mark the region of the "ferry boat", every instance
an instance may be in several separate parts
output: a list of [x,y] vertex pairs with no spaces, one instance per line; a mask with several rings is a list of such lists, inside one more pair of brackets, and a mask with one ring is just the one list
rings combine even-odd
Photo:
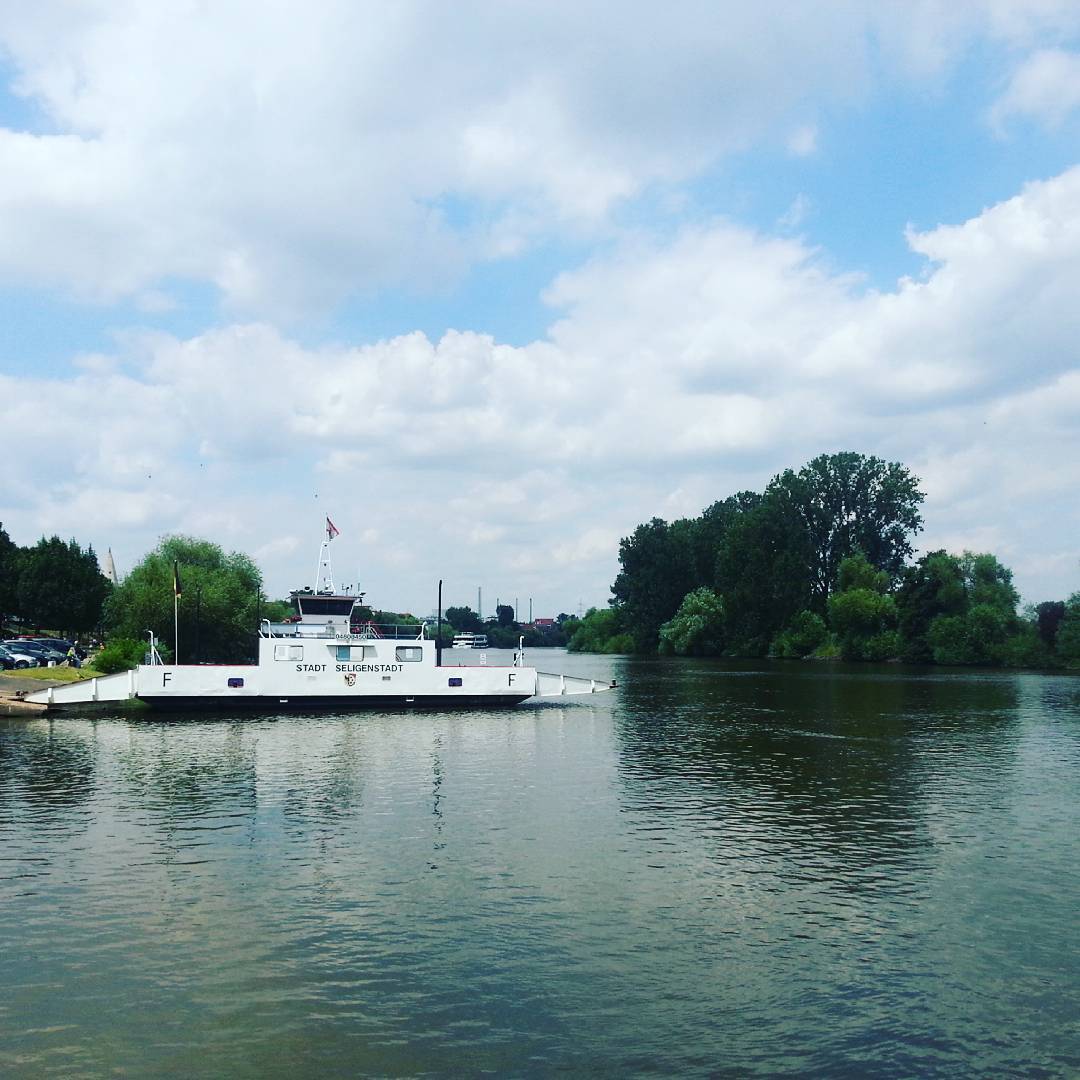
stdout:
[[364,594],[333,591],[331,577],[328,590],[298,589],[289,595],[297,612],[290,621],[275,624],[265,619],[259,627],[257,660],[254,664],[186,665],[162,662],[150,634],[148,662],[128,671],[28,693],[23,700],[54,708],[131,701],[169,710],[253,708],[280,710],[394,708],[468,708],[515,705],[532,698],[600,693],[615,685],[591,679],[541,672],[525,664],[523,646],[515,652],[512,666],[443,665],[438,641],[427,638],[424,624],[403,626],[350,621]]
[[487,635],[482,634],[463,632],[455,635],[452,642],[452,648],[474,649],[485,649],[489,647]]

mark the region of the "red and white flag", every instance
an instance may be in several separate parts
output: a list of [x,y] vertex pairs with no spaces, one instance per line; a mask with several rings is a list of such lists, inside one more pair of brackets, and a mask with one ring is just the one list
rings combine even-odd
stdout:
[[328,541],[339,535],[340,531],[327,516],[326,521],[326,525],[327,539]]

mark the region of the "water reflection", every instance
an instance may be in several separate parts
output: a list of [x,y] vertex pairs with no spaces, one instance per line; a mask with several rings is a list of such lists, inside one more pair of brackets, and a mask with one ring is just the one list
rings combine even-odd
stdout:
[[701,661],[672,662],[634,661],[628,665],[616,715],[624,799],[629,810],[652,816],[665,806],[680,808],[670,826],[685,830],[688,823],[714,835],[718,859],[732,852],[784,857],[802,868],[816,856],[826,860],[835,876],[876,874],[901,859],[920,866],[934,837],[928,821],[927,743],[932,743],[933,769],[964,767],[975,754],[981,771],[1007,769],[1014,747],[1008,728],[1017,722],[1018,690],[1014,677],[943,678],[888,669],[873,671],[814,665],[746,665]]
[[492,712],[38,722],[0,730],[0,1072],[16,1076],[187,1075],[203,1070],[255,1076],[646,1074],[679,1075],[1062,1075],[1080,1065],[1072,1022],[1080,1007],[1080,976],[1072,946],[1080,829],[1080,680],[914,673],[811,665],[781,667],[567,657],[565,670],[618,678],[618,694]]
[[37,811],[40,822],[48,821],[53,810],[64,810],[80,806],[93,795],[95,768],[94,744],[84,734],[46,721],[30,722],[0,719],[0,816],[6,816],[19,804]]
[[330,726],[324,718],[311,718],[303,722],[304,738],[298,744],[284,748],[277,739],[273,739],[273,755],[264,755],[264,768],[283,781],[281,812],[292,828],[303,829],[309,825],[328,827],[357,814],[364,802],[365,774],[369,766],[369,755],[363,735],[363,720],[355,716],[343,716]]
[[437,859],[439,853],[445,849],[446,844],[443,838],[443,814],[441,803],[443,798],[442,789],[444,782],[444,767],[442,762],[441,751],[443,739],[441,734],[435,736],[431,755],[432,777],[432,814],[434,821],[434,832],[432,848],[434,857],[428,867],[432,870],[437,870],[439,866]]

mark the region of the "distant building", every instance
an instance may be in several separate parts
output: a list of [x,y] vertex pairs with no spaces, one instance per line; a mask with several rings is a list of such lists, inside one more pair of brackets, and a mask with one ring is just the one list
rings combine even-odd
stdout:
[[113,584],[119,584],[119,580],[113,556],[110,547],[103,559],[99,558],[99,562],[103,576]]

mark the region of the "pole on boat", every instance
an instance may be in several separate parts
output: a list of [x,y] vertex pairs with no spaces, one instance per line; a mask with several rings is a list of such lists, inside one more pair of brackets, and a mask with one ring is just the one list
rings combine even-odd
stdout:
[[178,620],[178,608],[179,602],[182,592],[182,587],[178,565],[178,560],[174,560],[173,575],[174,601],[174,656],[173,663],[180,664],[179,647]]
[[441,578],[438,583],[437,624],[436,649],[436,666],[441,667],[442,648],[441,641],[442,605],[442,588],[443,582]]

